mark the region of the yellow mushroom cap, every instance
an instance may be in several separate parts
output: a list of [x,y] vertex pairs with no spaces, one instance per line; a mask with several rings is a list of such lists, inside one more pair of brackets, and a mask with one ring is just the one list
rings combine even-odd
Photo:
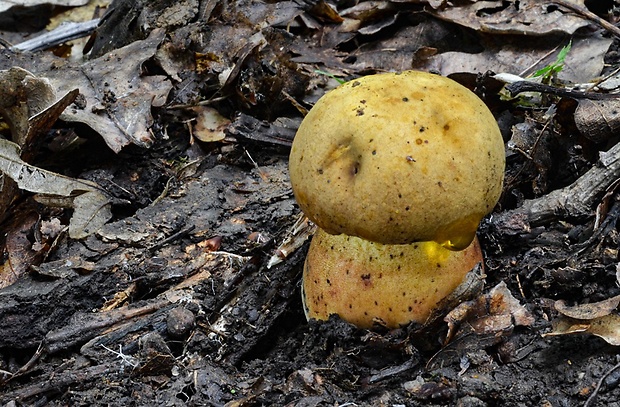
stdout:
[[476,238],[465,250],[459,251],[448,250],[435,242],[422,242],[406,245],[385,245],[346,235],[332,235],[318,229],[312,240],[304,268],[302,292],[306,317],[325,320],[332,314],[338,314],[341,318],[362,328],[371,328],[376,320],[391,329],[413,322],[423,324],[442,300],[454,291],[463,280],[469,271],[482,261],[481,249]]
[[344,84],[324,95],[310,111],[301,124],[292,145],[289,164],[291,181],[296,199],[304,213],[321,228],[332,234],[343,233],[386,244],[404,244],[420,241],[434,241],[456,250],[466,248],[473,239],[480,220],[493,209],[501,193],[505,163],[504,144],[497,124],[491,112],[475,94],[453,80],[424,72],[409,71],[398,74],[394,73],[371,75]]

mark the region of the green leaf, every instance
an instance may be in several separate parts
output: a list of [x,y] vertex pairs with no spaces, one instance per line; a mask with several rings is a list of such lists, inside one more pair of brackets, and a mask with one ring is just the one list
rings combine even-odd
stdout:
[[543,82],[549,82],[552,77],[562,71],[564,66],[565,60],[571,48],[572,44],[572,39],[568,44],[561,49],[558,54],[554,63],[550,64],[535,72],[531,77],[542,77]]

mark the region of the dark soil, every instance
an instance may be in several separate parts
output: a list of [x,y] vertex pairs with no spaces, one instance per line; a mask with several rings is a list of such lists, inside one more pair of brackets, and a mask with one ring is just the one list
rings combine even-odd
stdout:
[[[484,220],[478,234],[485,252],[486,292],[502,281],[534,318],[533,324],[480,334],[463,330],[444,346],[447,327],[442,323],[421,333],[416,328],[360,330],[333,316],[328,322],[305,321],[300,296],[300,281],[307,241],[270,269],[267,265],[299,216],[287,176],[288,148],[302,115],[292,100],[307,108],[324,92],[328,77],[314,73],[284,50],[299,50],[314,45],[316,31],[301,27],[272,24],[262,31],[267,45],[241,47],[256,25],[296,7],[284,1],[278,9],[261,3],[205,2],[199,5],[204,18],[169,26],[165,47],[177,65],[181,81],[175,84],[167,106],[155,109],[154,143],[149,149],[132,146],[112,155],[91,131],[60,122],[57,128],[72,128],[87,140],[67,161],[51,161],[55,170],[95,181],[118,198],[112,221],[85,240],[71,240],[64,234],[30,272],[0,291],[0,399],[2,406],[181,406],[367,406],[583,406],[620,406],[619,348],[594,335],[541,336],[553,330],[551,321],[558,317],[554,302],[561,299],[572,305],[597,302],[618,295],[619,205],[615,189],[595,191],[594,205],[578,217],[557,213],[534,223],[516,215],[526,202],[567,186],[597,166],[598,152],[614,145],[614,137],[604,146],[577,135],[568,113],[546,127],[538,110],[486,99],[497,114],[509,115],[508,124],[530,121],[540,149],[537,157],[509,154],[504,194],[494,213]],[[145,26],[155,26],[167,2],[118,2],[116,10],[98,31],[93,51],[96,55],[146,37]],[[207,144],[192,138],[186,124],[192,114],[180,106],[191,105],[206,99],[232,121],[225,140]],[[67,215],[37,204],[25,193],[2,228],[9,231],[32,210],[43,220]],[[333,61],[338,56],[343,71],[354,44],[345,38],[336,39],[323,32],[334,48],[316,50],[316,60]],[[360,38],[369,44],[389,37],[395,29],[424,17],[421,6],[408,5],[389,29]],[[217,64],[234,68],[224,85],[217,82]],[[195,57],[212,53],[203,72],[194,65]],[[155,59],[146,64],[145,71],[164,71]],[[376,70],[355,68],[352,76]],[[603,221],[595,226],[597,208]],[[476,34],[467,31],[468,44]]]

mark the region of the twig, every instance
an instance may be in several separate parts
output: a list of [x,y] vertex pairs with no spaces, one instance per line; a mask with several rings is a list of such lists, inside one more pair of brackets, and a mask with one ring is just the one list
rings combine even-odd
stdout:
[[529,81],[518,81],[506,86],[506,89],[509,93],[511,97],[513,97],[520,93],[527,92],[537,92],[578,99],[603,100],[616,99],[620,98],[620,94],[586,92],[570,89],[556,87],[540,83]]
[[554,0],[552,2],[575,12],[584,18],[593,22],[597,24],[614,35],[620,37],[620,29],[607,21],[601,18],[587,9],[575,3],[573,3],[563,0]]
[[129,355],[124,354],[122,349],[122,345],[119,345],[119,351],[117,352],[109,348],[103,344],[100,344],[101,347],[110,352],[114,354],[119,358],[125,363],[134,368],[136,368],[138,365],[137,359]]
[[100,19],[95,19],[85,22],[73,22],[62,24],[57,28],[49,32],[32,39],[25,41],[11,47],[9,48],[14,51],[29,52],[36,51],[52,47],[65,42],[88,35],[95,30],[99,23]]
[[164,299],[157,299],[143,306],[131,308],[127,307],[94,314],[80,313],[76,313],[73,321],[69,324],[57,330],[49,332],[46,336],[46,343],[47,351],[52,354],[61,351],[77,344],[83,343],[97,336],[103,331],[112,327],[120,322],[125,321],[145,315],[150,314],[171,304],[170,300]]
[[613,367],[605,374],[600,378],[594,390],[585,403],[583,407],[589,407],[594,401],[605,379],[615,370],[619,368],[620,368],[620,362]]
[[170,236],[160,241],[149,247],[147,250],[151,252],[157,250],[161,248],[167,244],[175,241],[182,237],[186,236],[190,233],[195,229],[195,225],[191,225],[174,233]]
[[17,401],[19,405],[24,405],[24,401],[43,394],[56,394],[62,392],[67,388],[79,384],[81,385],[92,380],[101,380],[103,376],[110,373],[111,369],[105,364],[74,371],[55,373],[50,374],[48,380],[42,380],[30,385],[9,393],[0,394],[0,404],[4,405],[13,401]]
[[391,366],[375,374],[371,375],[368,379],[368,383],[372,384],[400,374],[409,370],[413,368],[419,364],[419,361],[410,359],[406,361],[402,364],[397,366]]
[[572,184],[564,188],[553,191],[542,197],[525,201],[521,207],[494,215],[491,221],[501,233],[517,235],[527,231],[530,226],[542,226],[558,219],[568,218],[577,219],[592,216],[595,204],[609,188],[620,176],[620,142],[606,152],[601,152],[599,161],[589,170]]

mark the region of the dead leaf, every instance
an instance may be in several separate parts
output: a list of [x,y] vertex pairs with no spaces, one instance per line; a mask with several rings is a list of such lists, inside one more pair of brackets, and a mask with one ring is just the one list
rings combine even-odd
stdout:
[[117,152],[130,143],[145,147],[150,145],[152,139],[149,129],[153,122],[150,108],[163,105],[173,84],[163,75],[142,76],[142,66],[145,61],[153,57],[166,32],[161,29],[154,29],[147,39],[135,42],[84,64],[69,64],[59,69],[53,69],[41,74],[47,77],[59,93],[78,87],[86,102],[86,106],[73,105],[62,114],[61,118],[66,121],[84,123],[100,134],[111,149]]
[[34,264],[39,264],[43,256],[42,250],[34,250],[28,236],[34,226],[38,220],[38,215],[31,210],[17,214],[11,221],[9,225],[5,225],[6,241],[5,245],[6,259],[0,267],[0,288],[6,287],[16,282]]
[[608,343],[615,346],[620,346],[620,316],[615,314],[611,314],[606,316],[587,321],[565,317],[561,317],[553,322],[553,331],[542,335],[543,337],[582,333],[588,333],[600,337]]
[[[530,74],[547,65],[554,62],[562,46],[566,45],[566,39],[561,42],[532,38],[521,38],[518,42],[489,43],[485,45],[484,51],[475,53],[451,51],[440,53],[425,60],[417,61],[414,65],[414,69],[435,70],[445,75],[462,72],[477,73],[483,73],[490,71],[497,73],[509,73],[522,76]],[[571,83],[585,83],[599,76],[604,66],[604,57],[611,44],[612,39],[594,36],[586,38],[575,38],[565,61],[564,68],[558,75],[559,80]]]
[[322,20],[333,23],[339,23],[343,22],[343,19],[334,8],[323,0],[320,0],[310,8],[309,13],[314,16]]
[[193,127],[193,136],[199,140],[205,142],[215,142],[223,140],[226,136],[225,131],[230,124],[230,120],[223,116],[214,108],[205,106],[199,106],[192,109],[192,110],[197,113],[196,122]]
[[32,266],[33,270],[40,275],[56,278],[66,278],[78,273],[85,274],[94,270],[95,268],[95,263],[83,259],[77,256],[72,256],[59,260],[46,262],[40,266]]
[[560,300],[555,302],[555,308],[561,315],[552,322],[553,331],[543,334],[543,337],[550,336],[555,336],[579,333],[588,333],[599,337],[614,346],[620,346],[620,315],[613,312],[617,310],[620,300],[620,295],[596,303],[582,304],[570,307],[565,305],[564,301]]
[[559,9],[551,2],[542,2],[538,0],[526,0],[524,1],[477,1],[458,6],[447,7],[442,9],[434,10],[433,14],[442,19],[456,23],[475,30],[489,33],[542,36],[548,34],[557,34],[562,33],[571,34],[580,28],[587,26],[590,22],[570,12],[565,12]]
[[8,70],[0,71],[0,93],[2,101],[0,103],[0,113],[8,123],[11,130],[12,138],[20,147],[27,149],[32,140],[39,134],[43,133],[50,129],[65,108],[75,100],[79,92],[74,88],[70,90],[61,98],[57,98],[55,90],[47,79],[38,77],[24,69],[18,67],[14,67]]
[[20,149],[18,145],[7,140],[0,139],[0,171],[15,181],[20,189],[46,196],[57,196],[69,198],[74,210],[69,226],[69,236],[75,239],[83,238],[95,232],[111,218],[110,201],[108,197],[98,185],[89,181],[71,178],[32,166],[20,159]]
[[472,333],[479,336],[511,331],[514,326],[529,326],[534,323],[534,318],[526,308],[521,305],[508,289],[505,283],[501,282],[486,294],[480,296],[474,300],[462,303],[448,314],[444,319],[448,324],[449,331],[445,342],[449,341],[454,337]]
[[590,320],[606,316],[613,312],[617,308],[620,303],[620,295],[609,298],[606,300],[594,303],[584,304],[573,306],[567,306],[563,300],[556,301],[554,305],[556,310],[565,316],[575,319]]

